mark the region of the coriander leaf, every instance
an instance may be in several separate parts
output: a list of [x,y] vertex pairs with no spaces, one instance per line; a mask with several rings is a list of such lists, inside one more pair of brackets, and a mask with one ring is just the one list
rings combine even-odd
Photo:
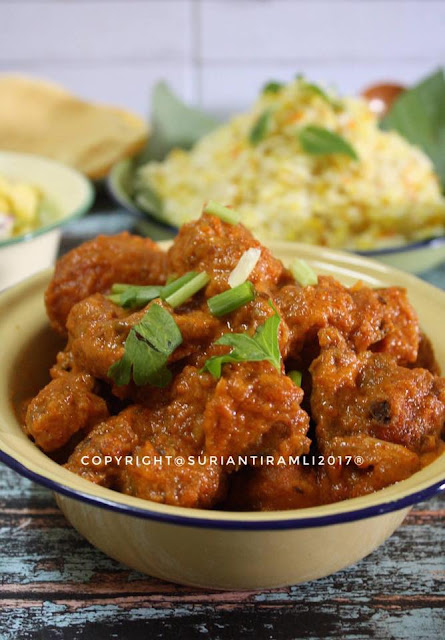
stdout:
[[159,352],[169,355],[182,343],[182,335],[174,319],[171,314],[158,304],[154,303],[150,307],[140,323],[134,327],[135,331]]
[[230,333],[225,334],[214,343],[217,345],[223,345],[232,347],[230,353],[220,356],[213,356],[207,360],[202,370],[206,370],[210,372],[213,377],[218,378],[221,376],[222,364],[238,362],[270,361],[280,372],[281,368],[281,359],[278,341],[278,329],[280,321],[280,317],[273,304],[269,301],[270,306],[275,310],[274,315],[266,319],[265,323],[258,328],[253,337],[246,334]]
[[355,160],[360,159],[352,146],[341,136],[331,131],[324,128],[312,125],[309,125],[302,128],[298,134],[300,143],[305,151],[313,155],[339,154],[346,155]]
[[258,118],[251,129],[249,135],[249,142],[254,146],[261,142],[267,134],[270,128],[271,122],[271,118],[272,114],[270,109],[266,109]]
[[305,80],[301,80],[303,88],[311,92],[317,96],[325,102],[330,106],[336,111],[341,110],[342,106],[340,99],[336,99],[330,95],[319,86],[315,84],[306,82]]
[[396,99],[391,108],[380,124],[381,128],[385,130],[395,130],[412,144],[418,146],[429,156],[433,163],[443,187],[445,187],[445,78],[443,69],[439,69],[417,85],[405,91]]
[[[126,352],[121,359],[116,362],[109,368],[107,373],[108,377],[112,378],[117,386],[121,386],[129,384],[131,378],[132,362],[130,358]],[[127,342],[130,336],[131,332],[130,333]]]
[[275,81],[270,81],[263,87],[262,92],[264,94],[275,94],[280,92],[284,85],[282,83]]
[[227,333],[215,342],[215,344],[228,346],[232,347],[232,351],[228,354],[220,356],[214,356],[208,359],[204,365],[203,370],[207,370],[216,378],[221,377],[221,369],[223,364],[248,361],[261,361],[265,359],[263,351],[258,348],[254,339],[246,334],[237,334]]
[[241,361],[236,358],[229,355],[225,355],[223,356],[214,356],[208,359],[205,364],[201,371],[207,370],[213,377],[217,379],[221,377],[222,369],[223,364],[239,362]]
[[331,99],[327,93],[317,85],[316,84],[304,82],[304,88],[308,90],[316,95],[322,99],[328,104],[332,106],[333,106],[333,103]]
[[[150,355],[152,350],[146,342],[138,339],[135,327],[130,332],[125,344],[125,356],[131,361],[132,365],[133,381],[139,386],[141,386],[148,383],[151,376],[151,372],[156,369],[152,367]],[[161,366],[165,366],[165,356],[160,354],[164,361]]]
[[133,378],[136,385],[141,386],[148,384],[159,387],[165,387],[170,381],[172,376],[167,367],[168,356],[153,349],[144,341],[138,340],[139,345],[133,356]]
[[269,304],[275,311],[274,315],[267,319],[265,323],[258,328],[254,337],[255,340],[264,353],[268,353],[270,362],[279,370],[281,365],[281,357],[278,340],[278,332],[280,321],[280,317],[272,302],[269,299]]
[[248,334],[227,333],[215,342],[215,344],[229,346],[233,349],[230,355],[237,358],[239,361],[248,360],[256,360],[260,361],[264,359],[264,350],[256,343],[255,336],[251,338]]
[[182,335],[172,316],[158,304],[154,303],[150,307],[140,322],[132,328],[125,342],[125,349],[123,357],[109,368],[108,374],[118,386],[129,384],[132,376],[136,385],[140,386],[148,384],[159,387],[165,387],[171,380],[171,373],[167,367],[168,358],[182,342]]

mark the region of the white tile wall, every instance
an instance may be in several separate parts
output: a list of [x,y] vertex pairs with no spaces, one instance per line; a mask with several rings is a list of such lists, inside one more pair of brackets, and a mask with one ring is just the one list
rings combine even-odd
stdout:
[[332,58],[345,61],[350,59],[369,60],[413,59],[444,54],[445,3],[428,0],[418,2],[395,0],[362,0],[356,3],[349,0],[277,0],[269,2],[247,0],[236,2],[203,2],[202,7],[202,25],[201,52],[204,61],[252,61],[263,62],[273,60],[290,61],[297,56],[301,59],[321,61]]
[[189,57],[191,52],[191,22],[190,3],[182,0],[160,0],[145,2],[136,1],[104,2],[44,2],[38,1],[24,2],[16,1],[0,3],[2,14],[0,22],[0,58],[23,62],[33,61],[67,63],[73,62],[122,61],[138,61],[142,59],[155,61],[173,61]]
[[214,111],[225,111],[246,107],[262,85],[268,78],[289,79],[297,72],[302,72],[319,82],[336,85],[341,91],[356,92],[371,82],[384,79],[411,82],[445,62],[445,0],[45,0],[0,0],[0,71],[19,71],[44,76],[62,83],[75,92],[88,98],[127,106],[142,113],[146,112],[150,88],[157,79],[163,78],[184,98]]
[[181,60],[174,62],[153,62],[149,61],[115,62],[109,64],[101,62],[96,63],[81,62],[71,65],[47,62],[35,65],[31,63],[8,65],[3,70],[15,73],[24,73],[28,75],[44,77],[67,87],[78,96],[101,103],[126,107],[142,114],[149,113],[151,87],[161,78],[166,79],[170,87],[185,100],[191,103],[195,102],[195,96],[192,67]]

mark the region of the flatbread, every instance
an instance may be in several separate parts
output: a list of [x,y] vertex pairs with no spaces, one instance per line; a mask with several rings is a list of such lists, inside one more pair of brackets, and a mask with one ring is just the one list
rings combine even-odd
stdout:
[[74,167],[93,179],[97,180],[106,176],[113,164],[140,151],[145,145],[148,135],[147,124],[139,117],[122,109],[92,104],[79,99],[57,85],[34,78],[16,75],[0,75],[0,149],[37,154],[54,159]]

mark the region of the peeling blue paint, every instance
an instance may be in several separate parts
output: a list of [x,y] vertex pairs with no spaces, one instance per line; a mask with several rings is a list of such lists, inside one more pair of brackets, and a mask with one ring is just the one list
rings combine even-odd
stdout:
[[444,499],[439,497],[419,507],[385,544],[354,567],[315,582],[270,591],[246,593],[220,593],[170,585],[128,569],[96,550],[72,529],[57,510],[52,494],[2,467],[0,473],[0,565],[1,573],[0,640],[30,640],[36,638],[70,640],[99,637],[132,639],[172,637],[232,639],[235,626],[237,636],[257,636],[261,638],[368,638],[405,640],[443,637],[445,626],[444,610],[445,600],[444,580],[445,572],[443,522]]

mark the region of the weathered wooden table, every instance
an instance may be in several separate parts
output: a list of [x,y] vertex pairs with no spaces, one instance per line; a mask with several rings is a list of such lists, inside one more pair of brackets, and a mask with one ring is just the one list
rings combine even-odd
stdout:
[[[101,639],[194,638],[229,639],[247,637],[279,639],[312,638],[440,639],[445,637],[445,550],[444,545],[445,499],[438,497],[415,507],[404,523],[384,545],[353,567],[318,581],[288,588],[259,592],[216,592],[168,584],[127,569],[95,549],[71,528],[57,508],[52,494],[0,464],[0,640]],[[445,289],[445,266],[427,275],[428,280]],[[116,231],[121,223],[116,220]]]

